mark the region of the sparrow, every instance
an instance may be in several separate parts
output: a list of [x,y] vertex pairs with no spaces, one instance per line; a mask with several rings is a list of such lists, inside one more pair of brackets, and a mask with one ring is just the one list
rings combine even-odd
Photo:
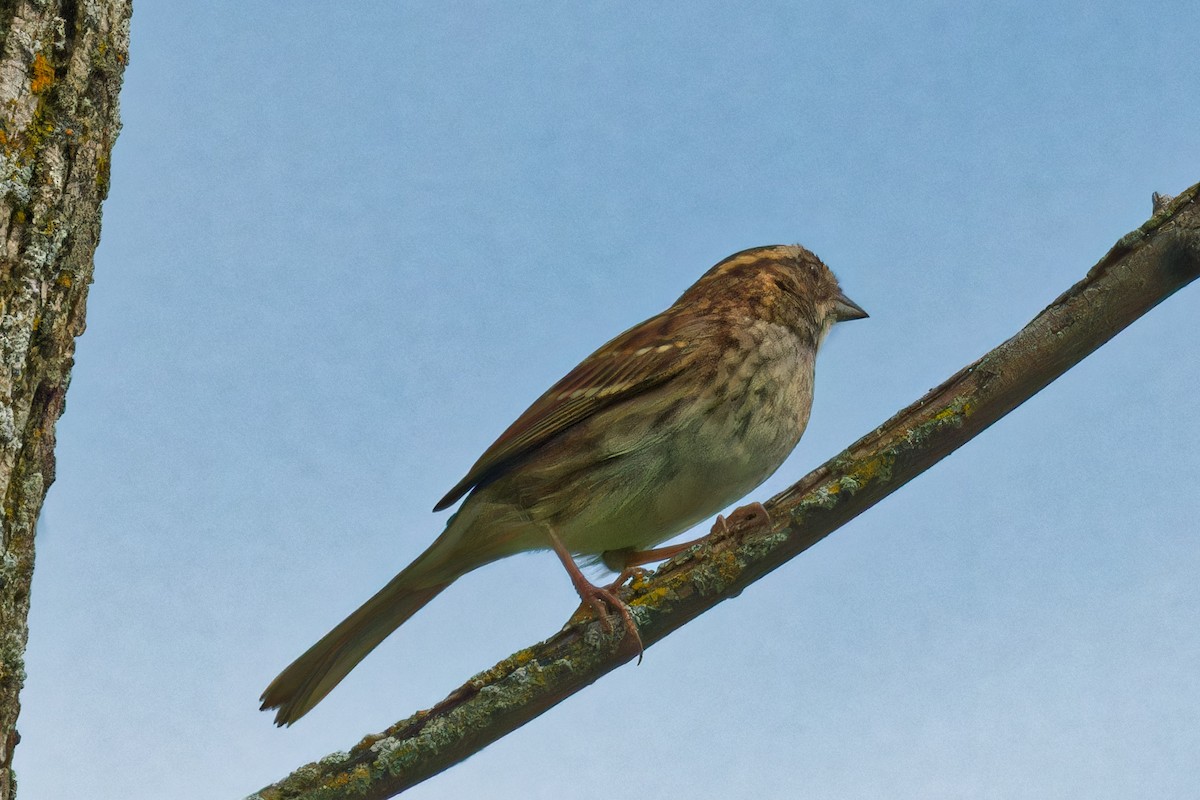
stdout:
[[[694,543],[652,549],[737,501],[772,475],[796,446],[811,416],[816,353],[833,324],[869,316],[843,293],[832,271],[815,255],[799,245],[774,245],[743,250],[717,263],[667,309],[624,332],[591,354],[533,403],[480,457],[467,473],[433,508],[436,513],[466,498],[438,538],[390,582],[279,674],[261,696],[263,710],[276,709],[275,724],[290,725],[307,713],[376,646],[456,579],[487,563],[520,552],[549,549],[557,553],[583,603],[593,608],[609,630],[608,608],[621,617],[627,635],[638,636],[635,622],[616,591],[632,568],[671,556]],[[623,575],[609,587],[593,586],[575,563],[575,557],[588,557]]]

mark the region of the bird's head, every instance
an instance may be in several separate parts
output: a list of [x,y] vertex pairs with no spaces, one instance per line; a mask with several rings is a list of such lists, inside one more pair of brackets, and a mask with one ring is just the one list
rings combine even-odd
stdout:
[[714,266],[680,297],[675,306],[688,308],[693,313],[743,314],[758,317],[790,327],[820,343],[834,323],[868,317],[868,313],[845,295],[832,271],[813,253],[798,245],[772,245],[748,249],[731,255]]

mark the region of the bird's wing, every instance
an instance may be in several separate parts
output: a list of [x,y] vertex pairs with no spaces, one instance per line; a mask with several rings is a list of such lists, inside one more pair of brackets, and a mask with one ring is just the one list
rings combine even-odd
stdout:
[[687,336],[678,316],[664,312],[622,333],[589,356],[530,406],[485,452],[466,475],[433,509],[438,511],[448,507],[474,487],[492,481],[510,466],[566,430],[603,409],[628,399],[661,384],[684,370],[695,360],[696,342]]

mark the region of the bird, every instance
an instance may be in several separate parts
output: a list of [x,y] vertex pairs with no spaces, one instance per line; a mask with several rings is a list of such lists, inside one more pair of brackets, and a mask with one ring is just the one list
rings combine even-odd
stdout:
[[[552,549],[564,566],[583,603],[594,609],[609,630],[608,609],[621,617],[627,635],[637,636],[636,624],[616,592],[629,571],[677,553],[693,543],[654,548],[741,499],[775,472],[796,446],[810,419],[817,352],[833,324],[869,316],[845,295],[832,271],[814,254],[800,245],[771,245],[743,250],[718,262],[666,309],[608,341],[557,382],[512,423],[433,509],[440,512],[466,497],[435,541],[391,581],[280,673],[261,695],[262,710],[276,709],[275,725],[291,725],[313,708],[374,648],[451,583],[480,566],[519,552]],[[594,586],[574,559],[587,559],[622,574],[611,586]]]

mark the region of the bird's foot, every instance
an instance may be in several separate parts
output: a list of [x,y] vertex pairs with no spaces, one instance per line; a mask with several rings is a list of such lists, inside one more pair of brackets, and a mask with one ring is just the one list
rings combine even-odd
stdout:
[[620,598],[618,591],[626,578],[624,571],[617,581],[605,587],[599,587],[586,582],[576,583],[575,587],[581,599],[581,607],[590,607],[599,620],[606,633],[612,633],[613,628],[609,613],[613,610],[622,617],[626,635],[631,637],[637,649],[639,665],[645,652],[637,625],[627,604]]
[[628,582],[631,585],[644,580],[652,573],[648,570],[644,569],[639,566],[628,565],[621,570],[616,579],[605,587],[609,591],[616,592]]
[[551,528],[547,528],[548,539],[552,548],[567,571],[574,587],[582,601],[581,607],[590,607],[596,614],[606,632],[610,634],[613,630],[608,608],[615,611],[621,616],[624,623],[626,636],[631,636],[636,646],[639,664],[645,650],[636,624],[629,608],[621,599],[618,593],[622,580],[606,587],[598,587],[590,583],[576,564],[562,541]]
[[718,515],[710,534],[720,533],[725,535],[761,525],[769,525],[771,521],[769,514],[761,502],[755,502],[735,509],[726,519],[723,515]]

